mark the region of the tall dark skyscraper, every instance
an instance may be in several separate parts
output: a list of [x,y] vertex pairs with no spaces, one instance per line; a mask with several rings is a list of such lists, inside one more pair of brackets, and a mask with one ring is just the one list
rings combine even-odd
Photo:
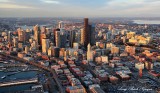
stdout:
[[84,27],[81,31],[81,43],[86,49],[87,47],[87,46],[90,40],[90,33],[89,29],[90,31],[88,23],[88,18],[84,18]]
[[89,24],[88,19],[89,18],[84,18],[84,27],[85,28],[81,29],[81,43],[86,49],[87,47],[87,46],[90,42],[92,46],[93,45],[95,40],[94,40],[93,36],[94,38],[93,34],[94,36],[95,29],[94,31],[95,27],[91,27],[93,26]]
[[61,48],[65,48],[66,47],[67,37],[66,33],[65,32],[61,32],[60,35],[60,39],[59,43],[60,41],[60,46]]
[[95,24],[93,24],[91,25],[90,38],[90,44],[93,46],[95,43]]
[[88,18],[84,18],[84,29],[87,30],[88,26]]

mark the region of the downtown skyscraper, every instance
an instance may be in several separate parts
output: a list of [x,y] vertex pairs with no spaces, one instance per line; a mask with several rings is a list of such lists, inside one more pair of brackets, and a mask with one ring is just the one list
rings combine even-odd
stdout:
[[[87,46],[90,42],[92,46],[93,45],[95,40],[94,41],[94,36],[91,35],[94,34],[95,30],[95,27],[91,27],[93,26],[89,24],[88,19],[89,18],[84,18],[84,27],[85,28],[81,29],[81,43],[86,49],[87,47]],[[94,28],[94,29],[93,30],[93,28]]]

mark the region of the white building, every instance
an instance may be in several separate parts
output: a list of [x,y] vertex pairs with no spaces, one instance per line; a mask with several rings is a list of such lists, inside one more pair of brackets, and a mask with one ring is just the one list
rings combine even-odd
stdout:
[[93,51],[91,50],[91,46],[92,45],[88,44],[87,49],[87,61],[93,61]]
[[79,49],[79,43],[73,43],[73,48],[75,49]]
[[144,69],[144,63],[136,63],[135,66],[135,68],[140,69]]

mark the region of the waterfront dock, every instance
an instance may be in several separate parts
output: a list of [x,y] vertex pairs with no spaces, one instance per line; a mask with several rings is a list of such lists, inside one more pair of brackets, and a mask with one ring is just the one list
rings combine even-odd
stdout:
[[17,80],[12,81],[0,82],[0,87],[3,87],[17,85],[24,84],[37,83],[38,82],[38,78],[33,78],[29,79]]
[[10,58],[21,62],[29,64],[33,66],[35,66],[44,70],[48,71],[52,74],[53,78],[55,81],[57,85],[60,92],[61,93],[65,93],[65,90],[64,90],[60,81],[55,71],[50,68],[44,66],[37,63],[33,61],[28,61],[18,57],[9,55],[4,52],[0,52],[0,55],[4,57]]

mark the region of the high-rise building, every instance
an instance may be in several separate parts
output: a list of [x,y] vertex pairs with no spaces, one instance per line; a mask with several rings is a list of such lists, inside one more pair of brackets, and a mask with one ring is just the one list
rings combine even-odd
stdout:
[[25,51],[23,51],[27,54],[29,50],[29,47],[27,46],[25,46]]
[[53,46],[49,46],[51,47],[48,49],[48,56],[51,56],[52,58],[53,54],[53,48],[54,50]]
[[86,49],[87,47],[87,46],[90,40],[90,33],[89,29],[90,31],[89,27],[90,29],[88,22],[88,18],[84,18],[84,27],[85,28],[81,29],[81,43]]
[[49,39],[45,38],[43,38],[42,41],[42,53],[47,54],[49,47]]
[[76,42],[80,43],[81,41],[81,33],[79,32],[75,32],[75,42]]
[[81,30],[80,28],[81,36],[81,44],[84,45],[85,37],[85,31],[83,27]]
[[61,20],[58,24],[58,28],[59,28],[61,32],[64,31],[64,22],[62,21]]
[[93,45],[95,44],[95,24],[93,24],[91,25],[90,38],[90,44]]
[[66,33],[64,32],[60,32],[60,48],[65,48],[66,47],[67,37]]
[[31,43],[30,50],[36,50],[37,45],[36,47],[36,41],[34,39]]
[[70,31],[69,34],[70,35],[69,40],[69,46],[72,47],[73,47],[73,43],[75,42],[75,31]]
[[59,54],[60,48],[56,47],[54,47],[52,51],[53,51],[53,56],[55,57],[59,57]]
[[56,47],[59,47],[60,49],[61,44],[60,40],[61,42],[60,31],[56,31],[55,34],[55,39]]
[[67,35],[66,32],[61,31],[63,32],[59,31],[55,31],[55,46],[59,48],[65,48],[66,46],[67,39]]
[[9,30],[8,35],[8,42],[11,43],[11,32]]
[[106,33],[106,40],[111,40],[112,38],[112,33],[110,31]]
[[59,57],[63,58],[65,54],[65,50],[67,50],[65,48],[61,48],[59,52]]
[[84,27],[85,28],[81,29],[81,44],[86,48],[88,47],[86,46],[90,43],[92,46],[95,42],[95,38],[94,40],[95,34],[95,25],[91,26],[93,25],[89,25],[88,20],[88,18],[84,18]]
[[87,47],[87,60],[89,61],[93,61],[93,50],[92,52],[90,42]]
[[53,43],[56,47],[56,32],[61,30],[59,29],[53,29]]
[[46,26],[42,26],[44,27],[41,27],[41,33],[46,33]]
[[13,45],[14,47],[18,47],[18,43],[17,40],[18,42],[18,37],[14,37],[13,40]]
[[24,42],[25,40],[25,32],[20,28],[17,29],[18,33],[18,41]]
[[40,43],[40,28],[37,24],[36,27],[35,25],[33,29],[34,31],[34,39],[36,42],[37,47]]
[[58,24],[58,28],[63,28],[64,24],[63,21],[60,21]]
[[47,38],[45,33],[41,33],[40,36],[40,45],[42,45],[42,40],[43,38]]
[[25,34],[25,41],[28,42],[29,42],[30,36],[30,30],[28,29],[26,29]]

